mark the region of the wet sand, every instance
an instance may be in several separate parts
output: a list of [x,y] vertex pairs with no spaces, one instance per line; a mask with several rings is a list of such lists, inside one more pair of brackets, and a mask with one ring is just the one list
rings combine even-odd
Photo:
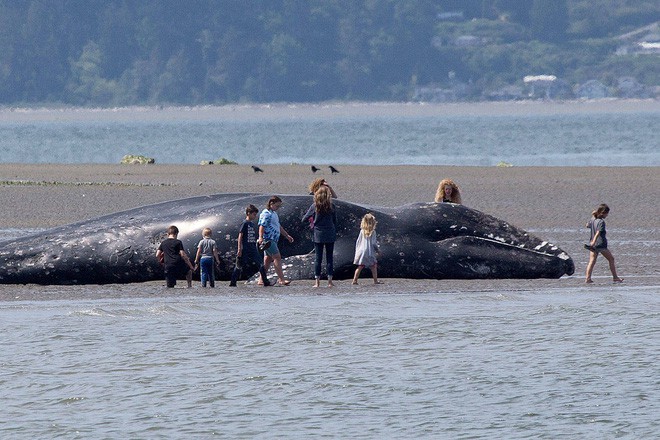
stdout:
[[[658,286],[660,282],[658,235],[660,228],[660,171],[657,167],[501,167],[397,166],[360,166],[338,165],[340,173],[332,175],[326,165],[315,175],[308,165],[263,165],[264,173],[254,173],[249,165],[104,165],[0,164],[0,229],[46,228],[78,221],[152,203],[214,193],[253,192],[268,194],[305,194],[309,183],[316,177],[325,177],[343,200],[369,205],[392,206],[432,200],[438,183],[443,178],[453,178],[461,188],[464,204],[507,221],[555,243],[568,252],[576,261],[576,275],[558,280],[523,280],[436,281],[389,280],[382,286],[369,286],[366,278],[359,287],[361,292],[452,291],[460,292],[496,290],[512,291],[545,288],[584,288],[581,282],[588,253],[580,247],[589,237],[584,225],[593,209],[600,203],[606,203],[613,209],[607,220],[608,237],[622,276],[627,277],[625,285]],[[194,293],[203,295],[220,293],[224,288],[211,292],[196,289],[164,293],[161,281],[133,286],[66,287],[67,295],[78,297],[107,297]],[[13,286],[0,288],[0,299],[42,299],[53,291],[62,299],[63,287]],[[598,284],[611,288],[605,261],[598,261],[595,273]],[[290,291],[307,294],[311,290],[306,282]],[[347,281],[341,283],[337,292],[356,289]],[[239,289],[257,289],[252,286],[244,286]]]

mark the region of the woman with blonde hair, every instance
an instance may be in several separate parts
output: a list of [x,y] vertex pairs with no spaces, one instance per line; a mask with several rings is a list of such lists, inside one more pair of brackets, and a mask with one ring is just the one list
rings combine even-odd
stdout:
[[309,222],[313,227],[313,239],[315,250],[315,288],[320,286],[321,269],[324,249],[326,254],[326,269],[328,280],[328,287],[333,287],[333,258],[334,246],[336,239],[336,230],[337,218],[335,209],[333,204],[331,191],[328,186],[320,186],[315,193],[313,203],[302,218],[302,222]]
[[332,187],[328,184],[324,178],[318,178],[313,181],[309,186],[309,194],[311,195],[315,195],[319,188],[326,187],[328,188],[333,199],[334,198],[338,198],[336,193]]
[[436,193],[435,198],[435,202],[440,203],[440,202],[449,203],[462,204],[462,201],[459,187],[450,179],[443,179],[439,184]]

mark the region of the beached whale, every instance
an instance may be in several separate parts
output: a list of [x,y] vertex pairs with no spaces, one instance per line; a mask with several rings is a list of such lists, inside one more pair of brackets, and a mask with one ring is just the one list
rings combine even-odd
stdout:
[[[236,237],[248,203],[262,208],[270,196],[262,194],[217,194],[154,204],[51,229],[29,236],[0,242],[0,284],[91,284],[128,283],[164,279],[163,270],[155,258],[155,252],[169,225],[177,225],[180,231],[179,238],[193,258],[203,227],[211,227],[224,266],[216,274],[221,281],[230,279],[236,248]],[[379,278],[449,279],[521,278],[556,278],[574,273],[574,264],[571,258],[559,248],[503,221],[464,206],[450,203],[417,203],[394,208],[364,206],[335,199],[338,221],[337,240],[335,246],[335,279],[351,278],[355,267],[352,263],[361,217],[371,211],[378,220],[377,232],[381,248],[379,260]],[[284,203],[278,212],[282,224],[296,241],[279,240],[285,275],[290,279],[313,279],[313,246],[309,225],[300,220],[313,201],[311,195],[280,195]]]

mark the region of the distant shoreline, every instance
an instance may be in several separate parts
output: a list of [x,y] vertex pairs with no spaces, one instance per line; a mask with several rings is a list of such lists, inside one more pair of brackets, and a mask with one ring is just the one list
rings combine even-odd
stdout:
[[148,121],[201,120],[267,120],[337,118],[361,116],[393,117],[472,116],[578,114],[660,112],[660,101],[652,99],[641,100],[608,98],[600,100],[544,101],[493,101],[448,103],[346,102],[298,103],[232,104],[217,106],[140,106],[105,108],[67,107],[0,107],[0,122],[61,121],[132,121],[137,120]]

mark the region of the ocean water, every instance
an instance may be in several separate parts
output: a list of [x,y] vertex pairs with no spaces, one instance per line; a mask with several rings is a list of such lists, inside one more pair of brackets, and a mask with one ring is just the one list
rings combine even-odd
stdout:
[[58,118],[56,112],[29,119],[16,120],[11,113],[0,114],[0,150],[2,161],[12,163],[118,163],[125,154],[140,154],[154,158],[157,163],[190,163],[225,158],[241,163],[288,163],[397,165],[402,164],[491,166],[503,162],[523,166],[660,166],[660,111],[609,113],[525,114],[515,113],[463,115],[452,114],[420,115],[395,114],[376,108],[372,113],[325,117],[295,113],[288,116],[285,108],[277,118],[236,118],[187,111],[169,112],[161,119],[135,111],[134,118],[94,117],[94,112],[87,112],[86,117]]
[[[655,288],[622,289],[605,283],[601,287],[507,292],[489,291],[417,293],[380,293],[292,294],[284,288],[200,297],[181,295],[172,297],[22,302],[0,303],[3,407],[0,437],[15,439],[151,438],[304,439],[310,438],[571,439],[651,439],[660,436],[660,371],[657,333],[660,310]],[[161,290],[161,286],[145,285],[141,289]]]

